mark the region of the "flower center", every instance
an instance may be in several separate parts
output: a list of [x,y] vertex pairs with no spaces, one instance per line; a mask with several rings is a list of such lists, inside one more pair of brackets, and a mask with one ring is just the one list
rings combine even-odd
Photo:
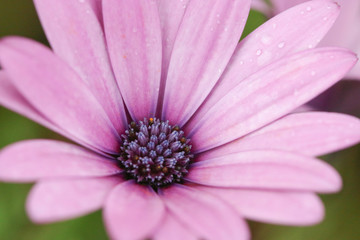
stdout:
[[188,169],[193,157],[190,151],[191,149],[190,140],[185,137],[183,131],[177,126],[171,126],[168,121],[161,121],[155,118],[146,119],[145,117],[144,121],[135,122],[131,122],[128,129],[122,136],[123,142],[120,148],[120,155],[118,158],[120,167],[124,170],[125,177],[129,179],[134,179],[139,183],[149,185],[154,188],[166,186],[175,183],[181,183],[184,176],[188,173]]

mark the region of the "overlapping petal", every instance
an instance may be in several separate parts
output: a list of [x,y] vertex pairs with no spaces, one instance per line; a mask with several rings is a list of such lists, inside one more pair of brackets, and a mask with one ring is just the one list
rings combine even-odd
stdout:
[[126,124],[126,117],[119,89],[113,75],[108,54],[102,27],[99,21],[99,5],[102,2],[93,0],[79,1],[35,0],[36,8],[48,39],[55,53],[69,64],[81,77],[76,80],[81,80],[85,82],[87,86],[101,104],[108,116],[117,131],[124,131]]
[[99,209],[102,207],[109,192],[118,184],[122,182],[121,178],[117,177],[106,177],[102,178],[67,179],[63,180],[48,180],[38,182],[32,189],[28,197],[27,204],[27,211],[32,221],[39,223],[46,223],[64,220],[81,216],[90,213]]
[[154,239],[159,240],[169,240],[167,239],[176,240],[196,240],[198,239],[195,234],[194,234],[180,222],[174,217],[169,213],[167,213],[164,219],[154,235]]
[[217,187],[236,187],[260,189],[295,190],[323,192],[337,192],[341,187],[341,179],[338,173],[329,165],[315,158],[307,157],[292,153],[277,151],[264,151],[258,150],[256,151],[250,151],[227,155],[193,164],[190,172],[185,178],[189,181],[205,185]]
[[188,5],[182,22],[178,31],[171,57],[166,83],[163,106],[162,118],[168,120],[172,123],[182,125],[189,119],[209,93],[223,72],[240,38],[248,13],[250,6],[250,0],[211,0],[209,1],[190,1]]
[[39,44],[30,40],[17,37],[3,38],[0,43],[0,57],[1,63],[12,81],[16,87],[36,109],[53,122],[79,139],[104,151],[113,152],[117,151],[119,137],[103,109],[84,83],[78,79],[78,75],[67,65],[53,54],[50,50]]
[[300,52],[284,58],[269,65],[241,82],[236,87],[220,100],[210,109],[207,112],[201,120],[197,122],[193,129],[188,129],[190,137],[194,143],[194,147],[196,152],[207,150],[243,136],[269,123],[286,114],[305,103],[329,87],[344,76],[349,69],[356,63],[357,59],[353,53],[343,49],[335,48],[320,48]]
[[[188,124],[187,129],[192,129],[196,123],[202,119],[206,112],[224,96],[247,77],[263,68],[263,67],[276,61],[285,56],[310,48],[315,47],[331,27],[339,14],[339,9],[337,5],[330,2],[312,1],[307,4],[303,4],[295,7],[276,16],[263,24],[239,43],[224,73],[209,96],[193,117]],[[323,21],[324,17],[328,21]],[[308,7],[312,10],[308,11]]]
[[161,66],[162,47],[161,42],[161,31],[157,5],[155,0],[143,1],[135,0],[131,1],[123,0],[108,0],[103,2],[104,24],[108,49],[110,54],[111,61],[115,75],[123,97],[131,116],[136,120],[140,120],[146,117],[155,116],[160,88]]
[[360,122],[357,118],[342,114],[317,112],[309,112],[307,113],[298,113],[289,115],[253,133],[222,146],[200,154],[195,160],[199,161],[219,157],[228,154],[252,150],[278,150],[295,152],[310,156],[319,156],[345,148],[360,142]]
[[165,209],[164,205],[157,194],[149,187],[139,185],[131,181],[128,181],[116,187],[110,194],[106,202],[104,209],[104,217],[106,225],[112,239],[144,239],[151,236],[156,226],[157,227],[165,213]]
[[234,239],[245,240],[250,238],[247,226],[244,220],[237,214],[225,203],[205,192],[184,186],[179,185],[175,185],[170,188],[164,190],[162,196],[166,205],[175,217],[190,229],[194,231],[199,238],[212,239]]
[[90,152],[78,146],[58,141],[48,140],[29,140],[16,143],[7,147],[0,152],[0,178],[2,181],[25,182],[30,182],[46,178],[71,177],[81,177],[106,176],[115,174],[121,171],[115,163],[96,154]]

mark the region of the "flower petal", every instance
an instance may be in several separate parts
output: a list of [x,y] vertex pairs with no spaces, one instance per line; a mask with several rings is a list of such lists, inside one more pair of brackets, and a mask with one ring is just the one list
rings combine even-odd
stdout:
[[360,142],[360,120],[354,117],[337,113],[309,112],[307,113],[298,113],[289,115],[253,133],[222,146],[200,154],[197,160],[204,160],[222,156],[228,154],[252,150],[278,150],[295,152],[310,156],[318,156],[322,155],[345,148]]
[[169,67],[164,96],[164,102],[162,114],[162,118],[168,120],[172,123],[183,124],[189,119],[209,93],[224,70],[237,45],[244,27],[249,10],[251,1],[247,0],[209,0],[207,1],[190,1],[187,8],[176,38],[170,62]]
[[131,181],[128,181],[116,187],[110,194],[105,204],[104,211],[104,217],[107,229],[112,239],[144,239],[152,234],[164,215],[165,211],[164,205],[156,193],[150,188],[139,185]]
[[86,85],[79,80],[77,75],[48,49],[37,43],[27,39],[16,37],[3,38],[0,42],[0,59],[3,67],[16,87],[34,107],[40,111],[47,118],[79,139],[105,151],[114,152],[118,150],[118,135],[102,108],[86,86]]
[[328,192],[335,192],[341,189],[341,179],[338,173],[329,165],[317,159],[292,153],[277,151],[262,151],[258,150],[226,155],[221,157],[195,163],[185,178],[189,181],[205,185],[223,187],[234,187],[291,190],[314,191],[327,193]]
[[106,177],[104,178],[67,179],[65,180],[51,180],[41,181],[33,187],[28,197],[26,208],[31,220],[37,223],[47,223],[75,218],[95,211],[101,208],[105,202],[105,198],[114,187],[123,180],[119,177]]
[[145,117],[155,116],[158,98],[160,84],[161,66],[161,56],[162,52],[160,23],[156,1],[145,1],[135,0],[131,1],[123,0],[108,0],[103,2],[103,9],[105,30],[107,43],[114,72],[123,97],[131,116],[136,120],[140,120]]
[[[264,68],[241,82],[231,91],[214,105],[188,134],[192,139],[194,148],[196,152],[207,150],[221,145],[243,136],[269,123],[286,114],[310,100],[342,78],[357,60],[353,53],[343,49],[333,48],[320,48],[301,52],[284,58]],[[189,130],[185,127],[185,131]]]
[[163,221],[155,234],[154,233],[153,239],[160,240],[169,240],[167,239],[176,240],[198,240],[198,238],[187,228],[174,217],[171,214],[167,213],[164,220]]
[[0,105],[1,105],[9,109],[27,117],[28,118],[40,124],[61,134],[66,135],[66,133],[48,120],[43,116],[34,108],[28,102],[18,91],[15,87],[11,82],[11,81],[7,75],[4,71],[0,71]]
[[23,182],[30,182],[45,178],[96,176],[106,176],[115,174],[121,172],[115,163],[110,160],[97,155],[75,145],[53,140],[29,140],[13,144],[3,149],[0,153],[0,178],[2,181]]
[[40,0],[35,0],[36,8],[48,39],[55,53],[63,59],[75,70],[91,91],[104,109],[117,131],[124,131],[126,124],[126,118],[124,108],[119,90],[111,68],[110,62],[106,47],[103,30],[99,21],[99,17],[95,11],[99,12],[98,6],[100,2],[92,0],[76,1]]
[[312,225],[320,222],[324,216],[324,208],[320,199],[316,194],[305,192],[289,192],[257,190],[236,189],[222,188],[200,187],[202,189],[211,193],[221,198],[230,204],[242,215],[246,218],[257,221],[260,221],[274,224],[295,225],[299,226]]
[[175,0],[157,0],[158,5],[161,28],[162,38],[162,55],[161,80],[159,94],[158,110],[160,111],[162,106],[167,76],[169,64],[174,45],[175,40],[186,9],[188,4],[189,0],[181,0],[183,1]]
[[[266,22],[240,42],[226,70],[207,99],[189,122],[187,128],[191,129],[201,120],[208,110],[230,91],[246,78],[270,63],[274,62],[285,56],[317,45],[319,41],[326,33],[332,25],[339,13],[339,9],[336,3],[316,1],[311,1],[304,5],[300,5],[278,15]],[[310,7],[311,11],[305,10]],[[329,19],[325,22],[323,18]]]
[[104,155],[104,153],[83,141],[80,140],[72,135],[64,129],[59,127],[50,121],[45,117],[30,104],[19,92],[12,83],[8,76],[4,71],[0,71],[0,105],[1,105],[38,123],[66,137],[75,141],[100,154],[100,155]]
[[198,190],[181,185],[173,185],[173,186],[163,191],[163,198],[166,205],[174,216],[181,221],[195,232],[196,232],[199,238],[212,239],[236,239],[243,240],[250,239],[249,232],[245,221],[230,208],[226,203],[215,197],[203,191]]

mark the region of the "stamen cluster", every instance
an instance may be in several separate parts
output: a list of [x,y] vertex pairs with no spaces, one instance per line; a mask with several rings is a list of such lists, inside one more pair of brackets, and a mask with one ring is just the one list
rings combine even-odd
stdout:
[[174,183],[178,183],[182,182],[183,177],[188,173],[188,169],[193,157],[190,151],[191,149],[190,140],[186,138],[178,126],[171,126],[168,121],[161,121],[155,118],[145,119],[143,121],[135,122],[131,122],[122,137],[123,143],[120,149],[120,155],[118,158],[120,167],[124,169],[125,177],[129,179],[135,179],[137,183],[149,185],[155,188],[166,186]]

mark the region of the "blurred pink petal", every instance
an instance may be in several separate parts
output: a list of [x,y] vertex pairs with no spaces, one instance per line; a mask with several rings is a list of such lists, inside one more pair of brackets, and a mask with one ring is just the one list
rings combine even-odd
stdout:
[[163,197],[167,207],[179,220],[189,228],[196,232],[199,238],[212,239],[236,239],[243,240],[250,239],[249,233],[245,222],[225,203],[214,197],[196,189],[178,185],[163,191],[164,196]]
[[317,159],[286,152],[265,150],[257,150],[237,153],[198,162],[193,164],[190,172],[186,177],[187,180],[200,184],[217,187],[236,187],[262,189],[291,190],[312,191],[326,193],[339,191],[341,187],[341,179],[338,173],[332,167]]
[[249,219],[277,224],[292,225],[312,225],[321,221],[324,216],[324,208],[320,199],[313,193],[303,192],[269,191],[264,190],[219,188],[202,187],[202,189],[223,199],[232,205],[240,214]]
[[253,133],[238,139],[219,148],[212,149],[201,154],[197,157],[197,161],[220,157],[226,154],[236,153],[244,151],[255,150],[278,150],[295,152],[311,156],[318,156],[342,149],[360,142],[360,122],[358,118],[353,117],[346,115],[334,113],[310,112],[308,113],[300,113],[292,114],[282,118],[267,126]]
[[167,239],[176,240],[185,240],[183,239],[190,240],[197,240],[198,238],[193,233],[174,217],[169,213],[167,213],[164,219],[161,223],[162,227],[158,228],[157,232],[154,235],[154,239],[159,240],[169,240]]
[[99,209],[103,206],[106,198],[108,194],[115,186],[121,182],[121,179],[117,177],[107,177],[103,178],[90,178],[78,179],[52,180],[40,181],[33,187],[28,197],[27,204],[27,211],[31,220],[37,223],[46,223],[74,218],[90,213]]
[[193,114],[211,90],[223,72],[234,51],[239,40],[244,27],[250,6],[250,0],[237,0],[239,1],[225,0],[221,1],[215,0],[207,1],[190,1],[188,5],[182,22],[178,31],[170,61],[164,96],[162,118],[182,126]]
[[162,52],[160,23],[157,6],[155,1],[143,1],[135,0],[131,1],[123,0],[109,0],[103,1],[104,19],[106,38],[113,68],[121,93],[133,119],[140,119],[144,117],[155,116],[159,92],[161,71],[161,56]]
[[113,189],[105,204],[104,211],[104,218],[107,228],[112,239],[144,239],[150,236],[156,227],[157,227],[165,213],[164,205],[158,195],[147,187],[138,185],[133,182],[129,181],[119,185]]
[[50,140],[28,140],[13,144],[3,149],[0,153],[0,178],[2,181],[25,182],[30,182],[45,178],[72,177],[77,177],[106,176],[115,174],[120,172],[115,163],[106,159],[101,156],[85,150],[81,147],[63,142]]

